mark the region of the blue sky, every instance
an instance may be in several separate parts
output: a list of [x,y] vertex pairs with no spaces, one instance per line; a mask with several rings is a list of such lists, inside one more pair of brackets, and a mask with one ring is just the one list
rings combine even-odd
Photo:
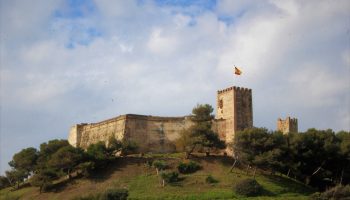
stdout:
[[[94,122],[128,113],[167,116],[186,116],[197,103],[216,104],[216,91],[234,85],[253,88],[254,125],[275,130],[277,118],[290,116],[299,118],[299,129],[303,131],[312,127],[323,129],[331,128],[336,131],[350,129],[350,13],[350,2],[345,0],[333,1],[279,1],[275,0],[257,1],[246,0],[188,1],[183,0],[175,1],[142,0],[130,1],[89,0],[35,1],[1,0],[1,16],[0,103],[0,175],[6,170],[13,154],[29,146],[37,147],[42,143],[55,138],[67,139],[70,126],[83,122]],[[239,77],[232,75],[233,64],[242,68],[243,74]]]

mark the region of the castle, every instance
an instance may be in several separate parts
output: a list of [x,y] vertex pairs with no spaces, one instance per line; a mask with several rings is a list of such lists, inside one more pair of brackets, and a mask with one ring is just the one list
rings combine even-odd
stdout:
[[[95,123],[83,123],[72,126],[68,138],[68,142],[73,146],[85,149],[90,145],[102,141],[107,143],[110,138],[113,137],[119,140],[129,140],[135,142],[138,146],[138,151],[143,152],[164,153],[176,151],[175,141],[180,135],[179,133],[183,130],[190,127],[192,123],[189,116],[177,117],[168,117],[150,116],[130,114],[126,114],[110,119]],[[253,127],[253,117],[252,94],[252,90],[250,89],[233,86],[222,90],[217,91],[217,96],[216,115],[212,125],[213,131],[217,133],[221,139],[227,143],[232,143],[236,132]],[[277,121],[277,130],[285,134],[292,132],[298,132],[298,122],[296,118],[287,117],[284,121],[280,117]],[[232,154],[232,149],[227,147],[226,152]]]
[[[188,116],[178,117],[168,117],[150,116],[130,114],[126,114],[114,118],[99,122],[90,124],[84,123],[78,124],[71,127],[68,139],[69,143],[73,146],[85,149],[91,144],[101,141],[108,143],[109,138],[113,137],[119,140],[129,140],[135,142],[138,146],[138,152],[164,153],[176,151],[175,141],[179,136],[181,131],[191,126],[192,122]],[[217,91],[217,112],[211,128],[219,135],[220,139],[228,143],[232,143],[234,136],[236,132],[244,129],[253,127],[252,89],[234,87],[236,86]],[[232,152],[228,148],[226,152]]]

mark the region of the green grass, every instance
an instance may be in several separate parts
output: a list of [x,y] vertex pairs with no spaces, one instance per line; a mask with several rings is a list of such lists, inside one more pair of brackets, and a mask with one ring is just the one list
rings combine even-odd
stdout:
[[36,188],[30,187],[26,187],[21,189],[13,191],[12,192],[12,188],[7,188],[0,190],[0,199],[3,200],[14,200],[21,199],[26,196],[26,194],[33,192]]
[[[81,196],[103,192],[106,188],[127,188],[129,191],[129,199],[133,200],[140,199],[144,200],[151,199],[169,199],[200,200],[223,199],[251,199],[255,200],[260,199],[276,199],[291,200],[308,199],[308,196],[315,191],[311,188],[307,187],[301,183],[285,177],[266,175],[257,172],[256,180],[263,186],[265,191],[263,196],[251,198],[246,198],[236,195],[233,191],[233,187],[237,182],[246,178],[252,178],[251,173],[247,175],[245,171],[235,168],[232,173],[228,173],[230,167],[230,163],[219,157],[213,158],[200,157],[193,160],[200,163],[203,168],[192,174],[180,174],[180,181],[172,184],[168,184],[164,187],[161,186],[161,181],[160,176],[157,176],[154,168],[146,166],[141,158],[125,158],[125,164],[119,167],[118,164],[109,169],[107,177],[93,180],[87,179],[83,179],[77,180],[60,191],[56,192],[50,192],[42,194],[38,194],[38,188],[28,187],[15,191],[11,191],[7,189],[0,190],[0,199],[8,200],[17,199],[71,199],[76,196]],[[162,158],[168,163],[170,167],[167,171],[176,171],[177,164],[182,161],[181,157],[184,154],[151,154],[150,158]],[[219,182],[213,184],[208,184],[205,180],[209,174]]]

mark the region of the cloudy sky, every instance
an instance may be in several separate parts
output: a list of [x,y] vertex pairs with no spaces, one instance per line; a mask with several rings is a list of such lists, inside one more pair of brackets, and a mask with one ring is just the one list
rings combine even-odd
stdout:
[[[204,0],[200,1],[174,0],[140,0],[136,1],[78,0],[49,1],[45,0],[1,0],[1,24],[0,107],[0,175],[9,168],[7,164],[15,152],[30,146],[37,147],[42,143],[55,138],[66,139],[71,125],[82,122],[94,122],[128,113],[167,116],[180,116],[189,114],[196,103],[208,103],[215,106],[216,91],[233,85],[253,88],[254,125],[275,130],[277,118],[290,115],[299,119],[299,129],[303,131],[311,127],[322,129],[330,128],[336,131],[350,130],[350,1],[345,0],[327,1],[290,1]],[[232,70],[234,65],[241,67],[243,74],[239,77],[233,75]]]

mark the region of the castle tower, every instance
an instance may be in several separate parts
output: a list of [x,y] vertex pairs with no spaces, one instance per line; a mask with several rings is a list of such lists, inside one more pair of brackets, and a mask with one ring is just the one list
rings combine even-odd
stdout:
[[288,117],[284,120],[283,120],[280,118],[278,118],[277,123],[277,131],[281,131],[283,134],[287,134],[291,132],[298,132],[298,122],[297,118],[294,118]]
[[219,90],[217,93],[217,108],[216,119],[224,119],[226,122],[225,135],[225,139],[226,143],[233,143],[234,134],[238,131],[253,127],[253,119],[252,96],[252,91],[251,89],[236,87],[231,87],[223,90]]

